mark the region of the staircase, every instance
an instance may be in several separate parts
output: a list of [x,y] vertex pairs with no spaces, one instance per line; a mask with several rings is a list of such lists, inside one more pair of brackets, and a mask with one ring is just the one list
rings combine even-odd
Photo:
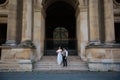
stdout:
[[37,62],[33,65],[33,71],[42,71],[53,70],[57,71],[56,70],[71,71],[75,70],[76,72],[76,70],[79,71],[88,71],[88,68],[87,63],[81,61],[80,58],[81,57],[75,56],[68,56],[68,66],[67,67],[63,67],[61,63],[61,65],[58,65],[56,59],[58,57],[54,56],[43,56],[41,60]]

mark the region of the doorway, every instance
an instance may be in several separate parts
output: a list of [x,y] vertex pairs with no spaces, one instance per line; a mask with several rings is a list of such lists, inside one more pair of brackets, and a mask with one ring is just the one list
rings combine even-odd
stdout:
[[[3,23],[0,23],[0,46],[6,42],[7,29],[7,24]],[[1,46],[0,48],[0,60],[1,58]]]
[[55,50],[56,52],[56,50],[59,46],[67,48],[69,52],[69,55],[77,55],[77,47],[76,32],[76,25],[75,10],[71,5],[63,1],[57,1],[55,2],[48,7],[46,11],[45,29],[45,55],[56,55]]

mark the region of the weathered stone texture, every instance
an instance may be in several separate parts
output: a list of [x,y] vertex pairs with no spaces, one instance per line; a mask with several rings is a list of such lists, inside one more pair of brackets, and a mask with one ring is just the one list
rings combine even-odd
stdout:
[[32,51],[31,49],[2,49],[2,57],[1,55],[2,59],[0,60],[21,60],[19,59],[27,60],[25,59],[30,60],[31,59]]
[[92,49],[87,49],[86,52],[88,60],[88,64],[91,71],[110,71],[108,70],[115,71],[120,71],[120,56],[119,52],[120,54],[120,49],[118,48],[90,48]]

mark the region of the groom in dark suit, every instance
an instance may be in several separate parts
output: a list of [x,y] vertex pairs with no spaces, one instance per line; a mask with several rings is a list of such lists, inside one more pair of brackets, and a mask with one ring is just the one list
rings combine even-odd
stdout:
[[63,67],[67,67],[67,62],[68,52],[64,47],[62,52],[63,62]]

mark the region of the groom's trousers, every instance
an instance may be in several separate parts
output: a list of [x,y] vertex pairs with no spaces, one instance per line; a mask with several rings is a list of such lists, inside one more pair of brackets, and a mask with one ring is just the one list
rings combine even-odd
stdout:
[[67,68],[67,57],[65,56],[63,56],[63,67],[66,66]]

